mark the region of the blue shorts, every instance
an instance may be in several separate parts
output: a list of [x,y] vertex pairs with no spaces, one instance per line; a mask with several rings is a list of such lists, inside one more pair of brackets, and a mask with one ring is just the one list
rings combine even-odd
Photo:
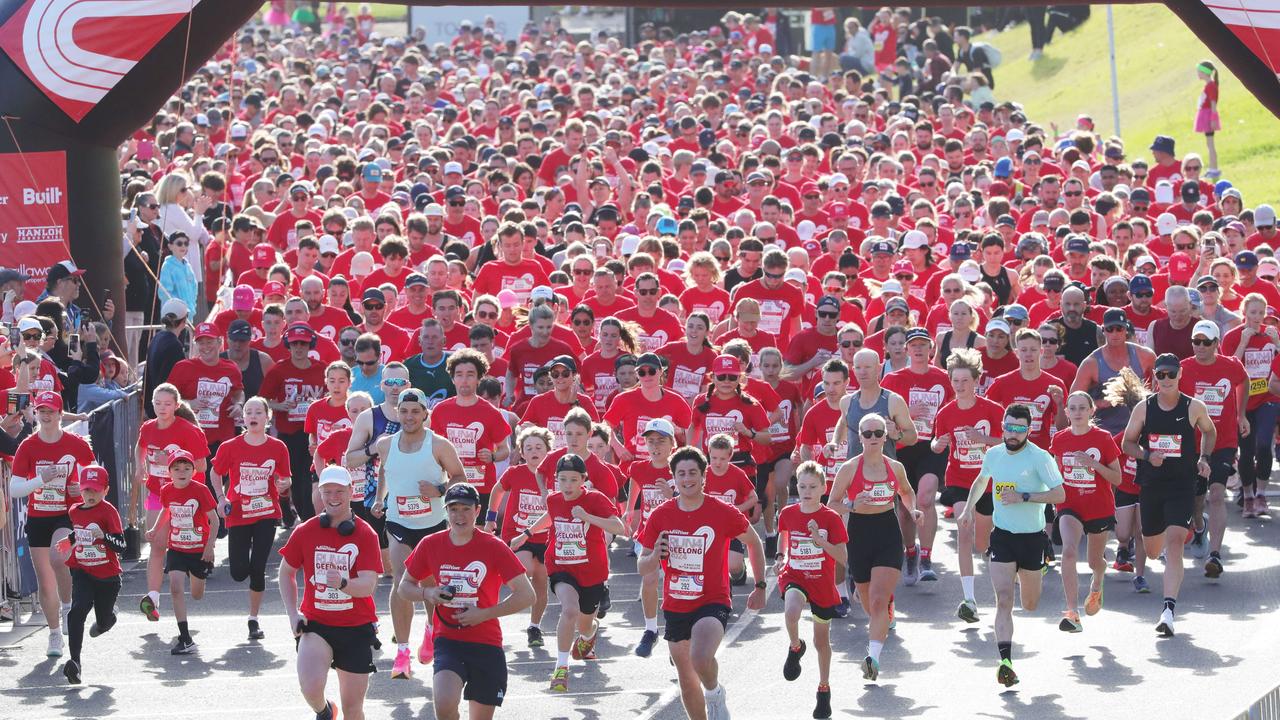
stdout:
[[816,24],[811,26],[811,49],[814,52],[829,51],[835,51],[836,47],[836,29],[835,25]]

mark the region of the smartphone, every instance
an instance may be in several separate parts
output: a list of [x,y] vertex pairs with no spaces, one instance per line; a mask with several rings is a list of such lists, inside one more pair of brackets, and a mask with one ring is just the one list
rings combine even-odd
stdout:
[[440,598],[447,602],[452,601],[456,593],[456,589],[452,585],[447,585],[440,588],[439,593]]
[[80,346],[80,337],[79,333],[73,333],[69,335],[68,348],[69,352],[74,353],[79,352]]
[[21,340],[19,328],[17,324],[14,324],[9,327],[8,335],[11,348],[17,348]]
[[154,141],[150,139],[144,139],[139,141],[136,156],[139,161],[148,161],[152,159],[154,155]]
[[24,410],[29,406],[30,400],[30,393],[19,393],[11,391],[7,393],[8,414],[15,414]]

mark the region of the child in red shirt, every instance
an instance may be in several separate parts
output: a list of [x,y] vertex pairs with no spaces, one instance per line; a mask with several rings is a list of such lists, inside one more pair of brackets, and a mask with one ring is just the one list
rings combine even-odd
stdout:
[[90,637],[96,637],[110,630],[116,622],[115,603],[121,588],[121,567],[117,556],[126,549],[122,523],[118,510],[104,499],[109,482],[107,471],[99,465],[93,464],[81,468],[79,478],[81,501],[68,510],[73,527],[72,548],[67,564],[71,568],[72,584],[72,607],[67,616],[67,629],[69,636],[70,659],[64,664],[63,671],[69,683],[78,685],[81,681],[81,652],[85,621],[90,611],[94,611],[96,620],[90,629]]
[[145,536],[149,542],[158,537],[166,537],[168,542],[164,568],[169,580],[179,636],[171,651],[171,655],[189,655],[196,651],[196,645],[189,632],[185,599],[187,575],[191,577],[191,599],[202,600],[208,575],[212,572],[216,534],[218,515],[214,498],[201,476],[199,482],[192,482],[195,472],[195,462],[190,452],[177,448],[168,455],[168,468],[171,482],[163,486],[160,491],[162,510],[155,523]]

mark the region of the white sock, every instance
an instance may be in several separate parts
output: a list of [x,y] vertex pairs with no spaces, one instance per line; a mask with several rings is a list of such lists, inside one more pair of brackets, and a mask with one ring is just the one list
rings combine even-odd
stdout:
[[60,603],[60,611],[63,616],[66,616],[69,612],[71,608],[71,603]]
[[974,580],[975,582],[974,576],[962,576],[961,580],[964,597],[965,600],[975,600]]
[[156,608],[158,609],[160,605],[160,596],[158,591],[150,591],[146,594],[152,601]]
[[257,622],[259,617],[255,615],[251,615],[248,617],[248,621],[253,622]]
[[658,626],[656,617],[652,618],[645,618],[645,630],[650,631],[657,632]]
[[570,651],[564,651],[558,652],[557,667],[566,667],[569,665],[570,655]]
[[771,532],[770,531],[766,531],[766,537],[771,538],[776,538],[778,534],[776,530]]
[[878,663],[880,654],[883,648],[884,642],[871,640],[868,646],[868,654]]
[[710,699],[719,697],[723,692],[723,687],[718,685],[717,687],[711,690],[704,690],[704,697]]
[[849,592],[847,583],[838,583],[838,589],[839,595],[842,600],[849,600]]
[[397,652],[407,652],[409,648],[408,643],[397,643]]

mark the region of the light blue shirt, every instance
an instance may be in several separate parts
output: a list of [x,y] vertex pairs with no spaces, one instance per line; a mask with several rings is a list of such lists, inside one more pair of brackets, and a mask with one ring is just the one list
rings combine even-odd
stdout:
[[385,399],[385,394],[381,386],[384,365],[378,364],[375,375],[366,378],[362,369],[357,365],[354,369],[352,374],[351,391],[363,391],[369,393],[373,400],[375,406],[383,403]]
[[1063,484],[1063,479],[1054,456],[1047,451],[1029,442],[1023,448],[1015,453],[1010,453],[1004,444],[993,446],[986,451],[979,477],[991,477],[994,509],[993,526],[1012,533],[1034,533],[1043,530],[1045,524],[1044,503],[1030,502],[1005,505],[999,499],[1000,491],[1011,483],[1016,493],[1036,493],[1051,490]]
[[160,271],[158,292],[161,303],[172,297],[176,297],[186,303],[189,310],[193,315],[197,306],[197,280],[191,263],[184,259],[180,259],[174,255],[170,255],[165,258]]

